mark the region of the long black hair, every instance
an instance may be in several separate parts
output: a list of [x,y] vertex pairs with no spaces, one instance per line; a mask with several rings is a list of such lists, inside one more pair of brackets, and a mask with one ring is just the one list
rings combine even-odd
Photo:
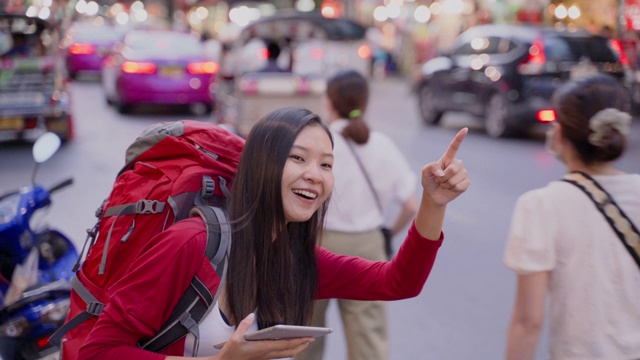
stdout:
[[258,308],[259,328],[280,324],[302,325],[310,323],[318,282],[315,249],[322,227],[327,205],[326,201],[308,221],[286,224],[281,191],[283,170],[294,141],[303,128],[312,124],[321,125],[331,139],[330,132],[317,115],[303,108],[282,108],[269,113],[256,123],[249,134],[242,154],[233,188],[229,211],[234,230],[227,277],[228,303],[236,323]]

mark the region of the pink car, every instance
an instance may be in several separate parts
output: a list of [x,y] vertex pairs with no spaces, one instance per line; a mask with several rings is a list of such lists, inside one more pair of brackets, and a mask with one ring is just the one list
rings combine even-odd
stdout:
[[105,59],[114,43],[121,37],[113,26],[107,25],[96,25],[92,23],[75,23],[69,29],[63,42],[66,52],[66,65],[68,74],[72,79],[76,79],[77,75],[83,73],[100,74],[103,60]]
[[116,106],[121,113],[128,113],[136,104],[188,105],[193,113],[199,115],[211,112],[213,103],[213,93],[209,90],[213,85],[219,65],[206,56],[203,43],[191,34],[172,30],[130,30],[121,42],[117,43],[108,57],[104,61],[101,76],[107,102]]

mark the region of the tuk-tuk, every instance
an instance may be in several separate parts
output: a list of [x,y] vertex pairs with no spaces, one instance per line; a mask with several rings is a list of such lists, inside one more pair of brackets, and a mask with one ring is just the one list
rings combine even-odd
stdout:
[[370,72],[370,48],[365,37],[365,28],[354,21],[344,18],[326,18],[317,12],[282,11],[273,15],[259,19],[243,28],[232,42],[224,44],[220,60],[220,71],[212,88],[214,92],[216,122],[230,126],[241,135],[247,135],[252,125],[265,114],[280,107],[293,106],[307,108],[323,117],[326,112],[324,98],[327,78],[342,69],[355,69],[367,77]]
[[64,142],[72,137],[72,124],[69,94],[67,90],[66,73],[58,50],[59,28],[55,23],[21,14],[9,14],[0,11],[0,141],[13,140],[35,140],[38,136],[47,131],[55,132]]

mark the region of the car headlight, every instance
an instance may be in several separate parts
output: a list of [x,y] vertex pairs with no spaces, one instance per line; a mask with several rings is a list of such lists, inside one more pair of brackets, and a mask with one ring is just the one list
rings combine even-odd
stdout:
[[70,304],[70,299],[65,299],[53,304],[49,304],[40,310],[40,321],[43,323],[57,324],[65,319],[69,310]]
[[10,222],[17,214],[20,201],[21,197],[19,193],[17,193],[8,196],[0,201],[0,224],[4,224]]
[[0,326],[0,334],[7,337],[16,338],[26,335],[29,331],[31,326],[25,317],[18,317],[18,318],[11,320],[4,324]]

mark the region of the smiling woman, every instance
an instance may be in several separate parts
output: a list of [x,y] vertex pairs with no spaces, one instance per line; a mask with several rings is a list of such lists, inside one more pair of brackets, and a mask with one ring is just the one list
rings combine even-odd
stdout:
[[[447,204],[466,190],[470,183],[465,168],[455,155],[468,130],[461,130],[440,159],[425,166],[422,173],[423,197],[417,216],[393,262],[375,261],[335,254],[317,246],[327,205],[333,186],[333,141],[329,131],[316,114],[301,108],[282,108],[269,113],[256,123],[247,138],[232,189],[229,210],[233,238],[226,275],[220,280],[203,254],[207,237],[205,224],[197,217],[178,222],[152,239],[154,246],[140,253],[123,278],[110,289],[110,298],[79,354],[79,359],[181,359],[199,345],[200,355],[210,360],[270,359],[291,357],[303,351],[313,339],[309,337],[287,340],[245,341],[245,333],[278,324],[308,325],[311,320],[314,299],[320,298],[343,298],[365,300],[397,300],[419,295],[428,277],[443,239],[442,224]],[[220,297],[199,325],[199,344],[188,335],[158,354],[141,349],[137,344],[152,335],[166,320],[177,303],[176,289],[186,289],[196,273],[213,294],[221,286]],[[156,274],[162,274],[164,281],[159,285]],[[220,351],[213,346],[226,341]]]
[[332,153],[333,143],[330,135],[323,126],[314,124],[306,127],[302,130],[293,145],[288,159],[283,170],[282,183],[282,192],[286,223],[303,221],[311,216],[330,195],[334,182],[332,170],[333,157]]

